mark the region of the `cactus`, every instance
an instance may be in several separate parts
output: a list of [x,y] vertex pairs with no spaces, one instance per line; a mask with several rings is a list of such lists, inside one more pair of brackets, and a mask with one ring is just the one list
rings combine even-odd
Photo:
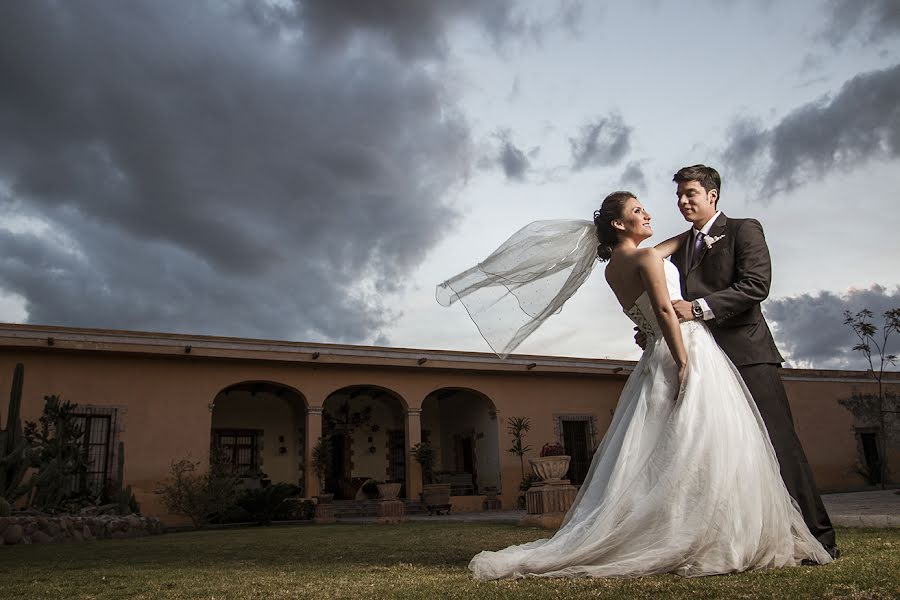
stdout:
[[11,502],[15,501],[22,493],[22,482],[31,463],[31,455],[24,439],[21,421],[21,402],[24,377],[24,364],[18,363],[15,368],[13,378],[6,423],[6,428],[0,431],[0,496]]
[[134,496],[131,485],[127,485],[123,489],[124,477],[125,451],[124,442],[120,441],[118,447],[117,466],[116,479],[114,483],[115,487],[110,495],[110,500],[117,505],[117,514],[122,515],[128,515],[134,513],[139,513],[139,506]]

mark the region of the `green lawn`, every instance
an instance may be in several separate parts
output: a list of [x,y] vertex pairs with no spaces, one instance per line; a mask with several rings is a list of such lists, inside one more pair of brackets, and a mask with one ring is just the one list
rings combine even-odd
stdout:
[[335,525],[258,528],[171,534],[140,539],[63,545],[0,547],[0,598],[32,599],[75,598],[260,598],[411,598],[434,599],[467,598],[862,598],[899,598],[900,590],[900,530],[839,530],[839,540],[845,556],[832,565],[693,579],[660,576],[638,579],[521,580],[480,583],[472,580],[465,568],[470,557],[480,549],[494,549],[548,535],[545,530],[490,524],[460,524],[444,522],[395,525]]

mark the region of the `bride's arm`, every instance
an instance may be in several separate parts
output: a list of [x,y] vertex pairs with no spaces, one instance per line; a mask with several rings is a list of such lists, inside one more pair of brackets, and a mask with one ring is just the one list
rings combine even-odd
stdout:
[[654,249],[660,254],[662,258],[667,258],[679,249],[685,237],[683,233],[672,237],[656,245]]
[[656,249],[647,249],[640,252],[638,260],[638,269],[665,340],[679,370],[679,388],[683,382],[686,372],[688,358],[684,343],[678,318],[672,305],[667,286],[662,258]]

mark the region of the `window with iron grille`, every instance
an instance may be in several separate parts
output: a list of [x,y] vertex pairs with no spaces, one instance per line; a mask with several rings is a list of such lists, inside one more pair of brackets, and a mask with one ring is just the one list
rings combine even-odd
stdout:
[[260,466],[259,455],[260,451],[262,430],[230,429],[216,429],[214,433],[214,444],[224,462],[231,466],[233,473],[239,476],[246,476],[258,473]]
[[388,430],[388,449],[389,459],[387,477],[389,481],[401,482],[405,481],[406,456],[405,433],[401,430]]
[[115,436],[115,408],[79,406],[79,411],[73,415],[83,432],[82,443],[83,452],[87,466],[87,471],[76,481],[69,482],[68,486],[72,492],[86,492],[96,496],[101,495],[106,489],[114,475],[112,473]]

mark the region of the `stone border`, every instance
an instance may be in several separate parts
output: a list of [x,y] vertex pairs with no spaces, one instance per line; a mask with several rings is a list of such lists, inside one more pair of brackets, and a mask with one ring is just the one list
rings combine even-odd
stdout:
[[0,545],[14,545],[19,544],[76,542],[99,539],[124,539],[164,533],[164,529],[160,519],[135,515],[122,516],[112,515],[90,516],[64,516],[22,516],[0,517]]

